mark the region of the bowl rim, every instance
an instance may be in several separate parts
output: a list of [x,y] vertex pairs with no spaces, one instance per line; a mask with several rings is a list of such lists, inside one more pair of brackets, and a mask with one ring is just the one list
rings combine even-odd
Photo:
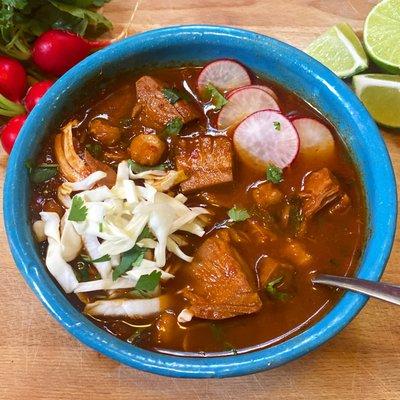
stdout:
[[257,372],[284,364],[305,354],[318,347],[341,331],[357,314],[368,300],[365,296],[353,293],[346,293],[324,317],[301,333],[285,341],[274,346],[243,354],[221,357],[197,358],[167,355],[138,348],[120,340],[96,326],[74,309],[54,283],[50,285],[40,279],[39,269],[44,266],[33,264],[30,254],[25,251],[26,244],[20,232],[31,228],[20,223],[18,199],[13,184],[24,179],[21,169],[21,161],[19,151],[27,140],[30,130],[35,130],[36,120],[42,118],[48,110],[52,100],[56,100],[58,93],[67,87],[71,77],[85,75],[102,63],[100,55],[115,52],[125,54],[124,47],[128,42],[132,44],[144,38],[155,41],[182,33],[186,34],[217,35],[229,39],[229,37],[244,38],[252,43],[261,41],[284,53],[289,53],[301,63],[307,64],[310,69],[340,95],[341,100],[346,102],[357,111],[354,116],[357,120],[363,133],[368,134],[369,147],[374,151],[373,157],[380,169],[379,182],[385,189],[385,193],[375,193],[377,199],[375,203],[381,206],[374,224],[374,233],[367,241],[370,252],[376,254],[374,265],[366,265],[363,260],[356,276],[376,281],[380,279],[391,251],[396,227],[397,205],[396,184],[392,165],[384,142],[375,123],[367,111],[348,86],[321,64],[296,48],[280,41],[251,31],[223,26],[203,25],[178,25],[144,32],[118,42],[86,58],[57,80],[40,103],[35,108],[28,118],[16,142],[8,162],[4,188],[3,205],[5,226],[10,247],[17,266],[25,280],[50,313],[63,327],[84,344],[122,363],[138,369],[162,375],[175,377],[200,378],[238,376]]

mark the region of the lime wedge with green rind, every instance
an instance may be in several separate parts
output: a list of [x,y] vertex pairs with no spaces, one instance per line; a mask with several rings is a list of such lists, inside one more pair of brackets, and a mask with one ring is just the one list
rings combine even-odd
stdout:
[[337,75],[342,78],[350,77],[367,69],[368,65],[368,59],[360,41],[348,23],[339,23],[331,28],[311,43],[306,50],[308,54],[319,61],[334,72]]
[[361,74],[353,77],[353,85],[355,92],[371,114],[375,121],[384,126],[394,128],[400,128],[400,76],[381,74]]
[[384,0],[378,4],[372,9],[367,18],[364,27],[364,41],[367,52],[373,61],[379,66],[387,72],[400,74],[400,0]]

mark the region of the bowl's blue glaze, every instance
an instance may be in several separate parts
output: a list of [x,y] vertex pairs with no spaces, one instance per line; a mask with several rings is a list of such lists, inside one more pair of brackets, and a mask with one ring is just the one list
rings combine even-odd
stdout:
[[89,346],[116,360],[133,367],[158,374],[180,377],[223,377],[247,374],[275,367],[297,358],[314,349],[335,335],[353,319],[366,302],[366,297],[348,292],[331,311],[318,322],[302,333],[278,345],[242,355],[213,358],[196,358],[168,356],[140,349],[117,339],[90,322],[71,305],[50,278],[38,254],[30,229],[28,210],[30,187],[24,161],[33,157],[40,147],[40,142],[54,125],[67,116],[68,108],[79,101],[80,89],[89,80],[100,75],[111,76],[146,65],[196,63],[223,57],[237,59],[252,69],[281,84],[300,95],[330,119],[350,149],[361,172],[365,187],[367,204],[369,212],[369,237],[357,276],[364,279],[378,280],[382,274],[392,246],[395,230],[397,205],[395,180],[390,160],[385,145],[375,124],[365,109],[348,87],[332,73],[320,64],[295,48],[270,38],[251,32],[224,27],[202,26],[180,26],[147,32],[119,42],[90,56],[58,80],[30,115],[17,140],[9,160],[4,191],[4,218],[10,246],[16,263],[28,284],[54,317],[75,337]]

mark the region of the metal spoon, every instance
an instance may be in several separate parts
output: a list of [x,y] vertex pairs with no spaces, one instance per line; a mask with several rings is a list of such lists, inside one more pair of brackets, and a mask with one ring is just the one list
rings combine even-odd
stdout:
[[320,274],[312,278],[312,283],[332,286],[363,294],[395,304],[400,305],[400,286],[381,282],[376,282],[354,278]]

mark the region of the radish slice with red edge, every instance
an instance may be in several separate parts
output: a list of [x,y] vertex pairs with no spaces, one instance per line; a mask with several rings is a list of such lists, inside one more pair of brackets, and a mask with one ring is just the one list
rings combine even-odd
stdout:
[[281,113],[274,110],[261,110],[252,114],[242,121],[237,127],[234,133],[233,140],[237,153],[242,160],[258,169],[265,169],[270,163],[280,168],[284,168],[291,164],[297,155],[299,147],[299,138],[296,130],[292,123],[284,116]]
[[[278,101],[278,97],[274,90],[267,86],[263,85],[248,85],[247,88],[257,88],[262,90],[266,92],[271,96],[273,97],[275,101]],[[240,87],[229,92],[227,96],[227,98],[228,98],[234,94],[237,91],[243,88],[241,87]]]
[[217,125],[219,129],[225,129],[238,123],[248,116],[257,111],[268,109],[276,110],[279,111],[279,106],[273,97],[264,90],[252,85],[248,86],[245,86],[235,90],[227,96],[228,103],[223,107],[218,116]]
[[301,155],[321,158],[326,158],[334,153],[335,144],[333,136],[328,128],[320,122],[315,119],[309,118],[296,118],[292,122],[298,133],[300,141],[300,147],[299,152]]
[[214,61],[206,65],[201,72],[198,78],[197,85],[200,94],[202,93],[205,87],[209,84],[211,84],[219,90],[224,92],[243,86],[250,85],[251,81],[250,77],[246,69],[242,65],[235,61],[227,59],[223,59]]

